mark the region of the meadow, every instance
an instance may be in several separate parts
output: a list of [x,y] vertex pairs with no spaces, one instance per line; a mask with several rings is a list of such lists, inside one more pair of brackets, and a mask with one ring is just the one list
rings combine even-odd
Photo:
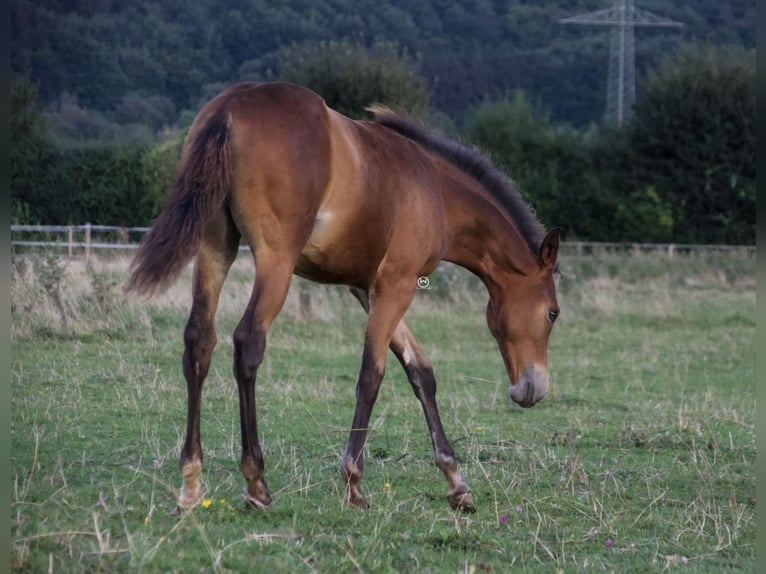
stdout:
[[446,501],[446,483],[432,461],[431,445],[421,409],[392,354],[374,413],[366,453],[365,491],[372,506],[366,513],[344,506],[339,466],[353,412],[365,317],[361,307],[340,287],[318,286],[296,279],[283,312],[273,326],[257,384],[259,427],[274,504],[266,513],[245,507],[239,464],[240,440],[236,386],[232,374],[232,332],[250,292],[253,270],[247,253],[238,259],[225,287],[218,315],[219,341],[202,400],[205,503],[192,511],[173,512],[180,482],[178,460],[186,417],[186,392],[181,370],[182,336],[190,301],[190,272],[162,296],[147,300],[122,295],[129,260],[123,256],[69,259],[46,253],[14,254],[11,284],[11,490],[12,567],[14,572],[534,572],[754,572],[756,568],[755,377],[755,253],[598,253],[581,254],[563,250],[558,290],[562,313],[552,335],[549,354],[552,388],[543,402],[529,410],[511,406],[503,363],[483,319],[487,296],[475,278],[447,264],[431,277],[431,289],[418,291],[408,321],[435,367],[442,419],[478,508],[471,516],[452,511]]

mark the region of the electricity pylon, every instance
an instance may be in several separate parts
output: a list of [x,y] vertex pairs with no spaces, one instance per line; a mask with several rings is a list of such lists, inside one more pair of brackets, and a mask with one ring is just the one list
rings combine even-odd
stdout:
[[620,125],[630,116],[635,99],[635,75],[634,26],[655,27],[681,27],[683,24],[634,7],[634,0],[617,0],[612,8],[558,20],[563,24],[598,25],[612,26],[610,45],[610,55],[607,88],[606,121]]

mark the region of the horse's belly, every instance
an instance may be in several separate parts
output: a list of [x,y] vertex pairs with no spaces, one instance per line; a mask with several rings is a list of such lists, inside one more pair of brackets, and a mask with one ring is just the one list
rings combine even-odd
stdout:
[[364,241],[361,236],[350,232],[350,228],[342,224],[340,215],[321,210],[317,215],[315,226],[301,253],[295,268],[295,273],[305,278],[319,282],[345,284],[366,288],[374,276],[382,253],[378,254],[379,249],[370,249],[370,244]]
[[321,283],[342,284],[366,289],[374,276],[374,270],[370,270],[367,265],[354,264],[353,258],[341,258],[336,255],[331,257],[321,252],[304,251],[299,257],[294,270],[296,274],[304,278]]

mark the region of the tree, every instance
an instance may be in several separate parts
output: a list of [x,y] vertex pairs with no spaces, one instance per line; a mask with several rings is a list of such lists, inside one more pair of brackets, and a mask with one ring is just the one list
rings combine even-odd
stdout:
[[[14,219],[29,218],[30,210],[41,188],[45,188],[48,183],[48,176],[53,156],[53,147],[50,140],[48,127],[37,101],[37,85],[25,77],[15,77],[11,83],[11,139],[12,145],[10,151],[11,183],[11,212]],[[17,221],[22,224],[29,221]]]
[[283,79],[305,85],[320,94],[330,107],[351,117],[358,118],[365,116],[364,109],[371,104],[379,103],[417,113],[423,113],[428,108],[428,94],[425,83],[408,59],[397,56],[395,45],[389,44],[378,44],[371,50],[345,42],[323,42],[317,45],[294,46],[284,51],[281,63],[279,76]]
[[467,132],[470,140],[478,144],[509,171],[510,175],[530,202],[545,225],[561,227],[567,239],[603,241],[669,241],[673,218],[669,206],[650,185],[636,183],[631,177],[631,154],[627,132],[607,127],[585,133],[564,127],[551,125],[546,118],[535,112],[522,93],[517,93],[514,98],[483,104],[470,117]]
[[494,102],[485,102],[470,115],[465,130],[469,140],[480,147],[491,156],[493,160],[504,166],[523,194],[534,207],[540,218],[547,225],[565,225],[560,209],[561,191],[560,171],[565,152],[561,148],[557,134],[546,118],[539,117],[522,92],[517,92],[513,97]]
[[645,187],[652,186],[660,196],[673,207],[673,240],[682,242],[751,243],[755,242],[756,160],[756,110],[755,53],[738,50],[689,49],[667,62],[649,78],[643,98],[637,103],[629,131],[633,168],[632,180]]

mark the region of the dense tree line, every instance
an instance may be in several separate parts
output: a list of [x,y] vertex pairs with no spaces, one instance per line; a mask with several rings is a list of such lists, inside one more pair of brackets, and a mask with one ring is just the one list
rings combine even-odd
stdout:
[[[621,127],[596,124],[603,111],[606,47],[603,35],[559,26],[557,18],[604,7],[600,0],[561,2],[413,0],[405,3],[333,0],[230,0],[223,8],[209,0],[188,4],[177,1],[51,0],[44,2],[17,0],[12,3],[12,209],[15,222],[145,225],[156,215],[173,178],[186,128],[200,104],[236,79],[287,79],[313,87],[335,108],[353,117],[365,117],[364,106],[376,101],[410,111],[449,134],[480,146],[508,171],[547,225],[559,225],[568,239],[752,243],[755,237],[755,99],[754,2],[694,0],[681,7],[647,0],[641,6],[687,23],[682,34],[637,33],[638,61],[656,66],[644,76],[632,121]],[[694,38],[709,47],[678,46]]]
[[[651,78],[630,122],[622,127],[604,126],[584,131],[558,125],[536,111],[523,94],[478,106],[460,125],[433,114],[434,123],[484,149],[511,175],[546,225],[560,225],[569,239],[727,243],[753,243],[755,238],[755,53],[742,51],[689,50],[666,62]],[[12,85],[12,201],[16,218],[49,223],[95,221],[106,224],[135,225],[148,223],[161,205],[179,158],[183,131],[172,133],[165,139],[148,145],[92,146],[56,146],[37,103],[33,84],[19,79]],[[425,89],[404,63],[391,60],[390,54],[375,57],[350,51],[343,45],[328,45],[296,60],[293,76],[322,94],[334,107],[358,118],[369,101],[405,103],[413,110],[425,104]]]
[[533,108],[521,97],[483,105],[470,119],[467,128],[468,137],[493,153],[509,170],[537,208],[544,221],[562,226],[569,238],[694,243],[755,243],[756,163],[756,131],[755,54],[738,51],[686,50],[652,74],[631,121],[621,128],[605,126],[585,132],[557,126],[535,116]]
[[[281,75],[287,50],[338,40],[367,48],[382,43],[392,44],[416,66],[428,89],[431,107],[456,118],[485,101],[496,100],[521,89],[555,121],[580,126],[599,120],[604,109],[609,30],[604,27],[562,26],[558,19],[608,7],[612,0],[571,0],[564,2],[535,2],[515,0],[272,0],[195,0],[11,0],[12,70],[38,80],[41,102],[64,113],[77,114],[75,107],[104,114],[121,124],[137,123],[158,126],[175,122],[184,110],[195,110],[211,91],[239,79],[263,79]],[[636,29],[636,55],[639,77],[686,42],[755,48],[755,0],[692,0],[681,3],[641,0],[641,7],[686,24],[682,30]]]
[[35,85],[23,78],[16,78],[11,85],[11,158],[11,215],[13,223],[29,223],[52,224],[88,222],[126,226],[147,225],[160,209],[169,188],[182,145],[182,134],[176,134],[165,141],[151,144],[103,145],[94,144],[59,146],[38,106]]

